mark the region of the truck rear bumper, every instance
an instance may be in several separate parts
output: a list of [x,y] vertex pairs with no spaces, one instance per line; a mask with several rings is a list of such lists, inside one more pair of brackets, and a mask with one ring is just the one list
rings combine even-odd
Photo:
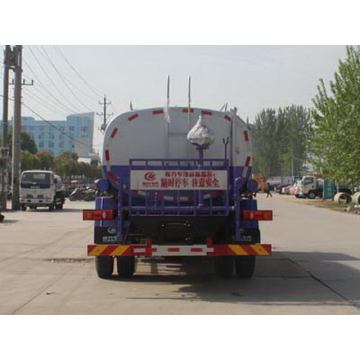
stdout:
[[88,256],[112,256],[116,257],[123,256],[152,257],[168,257],[191,256],[270,256],[272,252],[272,248],[270,244],[253,244],[249,245],[227,244],[217,245],[209,244],[177,246],[161,245],[152,245],[150,243],[145,245],[133,245],[111,244],[112,245],[98,244],[88,245]]

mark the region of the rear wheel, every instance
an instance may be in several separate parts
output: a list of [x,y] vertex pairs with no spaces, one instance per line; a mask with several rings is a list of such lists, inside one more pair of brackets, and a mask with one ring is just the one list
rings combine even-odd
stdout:
[[95,261],[96,271],[99,278],[106,279],[111,277],[113,273],[114,261],[113,257],[107,256],[100,256],[95,258]]
[[26,207],[27,209],[26,205],[21,205],[21,209],[22,211],[26,211]]
[[238,278],[245,279],[250,279],[253,275],[255,270],[256,258],[255,256],[240,256],[235,258],[235,271]]
[[117,257],[117,267],[118,273],[121,278],[130,278],[134,275],[135,269],[135,257],[131,256],[126,256],[122,257]]
[[215,257],[214,260],[214,266],[216,275],[217,275],[222,278],[229,278],[233,275],[234,265],[234,261],[232,257],[230,256],[225,256],[223,257]]

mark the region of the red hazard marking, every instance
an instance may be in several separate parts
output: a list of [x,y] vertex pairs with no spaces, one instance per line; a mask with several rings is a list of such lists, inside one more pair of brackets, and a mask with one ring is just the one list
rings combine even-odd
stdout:
[[151,252],[157,252],[157,248],[151,248]]
[[117,247],[115,244],[115,246],[113,245],[109,245],[101,254],[102,256],[106,256],[111,254]]
[[225,115],[224,118],[226,120],[231,121],[231,117],[227,115]]
[[110,155],[109,150],[105,150],[105,157],[106,161],[109,161],[110,159]]
[[128,118],[128,121],[131,121],[137,118],[139,116],[137,113],[132,115]]
[[248,167],[249,166],[251,161],[251,157],[249,156],[248,155],[246,159],[245,166]]
[[249,140],[248,132],[246,131],[244,131],[244,138],[247,143]]
[[191,252],[193,252],[196,253],[194,252],[198,253],[203,251],[203,249],[201,248],[191,248]]
[[114,138],[118,131],[118,128],[114,128],[112,131],[111,136],[111,138]]
[[211,116],[213,113],[212,112],[207,110],[203,110],[202,113],[202,115],[207,115]]
[[168,248],[168,252],[179,252],[180,250],[180,248]]
[[250,246],[245,246],[247,247],[242,247],[243,250],[246,251],[247,254],[250,255],[258,255],[257,251],[255,250]]
[[88,245],[88,253],[92,252],[96,246],[97,245]]
[[[187,108],[183,108],[182,111],[184,113],[188,113],[189,111],[189,109]],[[190,112],[193,113],[194,111],[194,109],[190,109]]]
[[164,110],[162,109],[158,109],[160,110],[156,110],[152,111],[153,116],[154,115],[157,115],[164,114]]

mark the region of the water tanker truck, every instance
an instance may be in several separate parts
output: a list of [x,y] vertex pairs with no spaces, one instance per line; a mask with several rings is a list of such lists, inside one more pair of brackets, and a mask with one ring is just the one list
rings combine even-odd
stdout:
[[96,198],[95,209],[83,211],[83,219],[94,221],[94,243],[88,245],[88,256],[94,256],[97,274],[101,278],[111,278],[116,262],[118,275],[122,278],[131,278],[136,271],[136,263],[139,258],[151,258],[151,261],[177,259],[207,257],[213,261],[216,274],[224,278],[233,276],[234,272],[240,278],[251,278],[254,272],[256,256],[271,256],[271,245],[261,243],[259,220],[272,220],[272,210],[258,210],[256,200],[253,195],[259,185],[252,177],[252,150],[251,135],[245,122],[236,113],[236,108],[229,113],[200,108],[180,107],[168,107],[131,111],[114,118],[108,125],[104,134],[102,161],[103,177],[96,182],[100,195]]

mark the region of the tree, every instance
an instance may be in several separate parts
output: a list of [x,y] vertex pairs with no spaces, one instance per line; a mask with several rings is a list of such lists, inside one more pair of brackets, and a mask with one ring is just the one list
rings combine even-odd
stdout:
[[78,154],[71,152],[67,151],[65,151],[63,152],[57,156],[57,159],[60,160],[72,160],[77,161],[78,159]]
[[[31,136],[27,133],[25,132],[21,132],[20,143],[21,150],[26,151],[27,151],[32,154],[36,154],[38,150],[35,142]],[[12,152],[12,129],[9,129],[8,136],[8,147],[9,145],[10,155]]]
[[33,154],[26,150],[25,151],[21,151],[21,167],[22,171],[31,170],[35,170],[40,168],[40,162],[37,156]]
[[40,169],[45,170],[50,170],[54,168],[54,158],[52,154],[48,151],[44,151],[37,153],[37,158],[39,159],[39,163]]
[[312,125],[312,135],[311,140],[312,160],[317,169],[331,179],[341,183],[360,184],[360,148],[358,144],[360,135],[360,48],[348,46],[345,60],[339,62],[338,69],[334,76],[334,80],[329,82],[329,92],[323,80],[321,79],[317,89],[318,93],[313,100],[314,106],[312,113],[313,120]]
[[305,163],[307,158],[307,145],[310,129],[310,111],[302,106],[293,106],[278,109],[278,111],[271,109],[265,109],[256,116],[255,123],[252,128],[254,143],[254,168],[255,172],[262,172],[265,176],[288,175],[299,175],[303,172]]

